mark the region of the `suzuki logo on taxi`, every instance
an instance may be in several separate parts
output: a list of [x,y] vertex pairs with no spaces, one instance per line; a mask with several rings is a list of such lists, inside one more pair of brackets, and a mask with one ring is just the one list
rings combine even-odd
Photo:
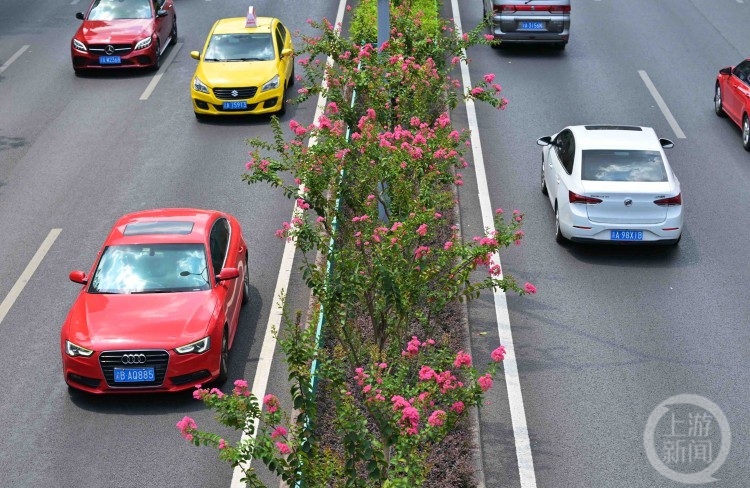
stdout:
[[237,90],[232,90],[231,94],[233,97],[237,97],[238,95],[239,94]]
[[632,199],[628,198],[627,197],[624,201],[624,205],[627,207],[631,206],[633,203]]

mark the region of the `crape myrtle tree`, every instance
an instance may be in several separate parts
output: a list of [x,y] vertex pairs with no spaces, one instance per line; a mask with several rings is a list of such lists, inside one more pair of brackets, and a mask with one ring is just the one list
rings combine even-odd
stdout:
[[[326,348],[319,349],[316,336],[299,320],[287,324],[287,337],[280,342],[288,363],[295,417],[280,418],[273,395],[264,399],[265,413],[240,379],[231,396],[216,390],[198,389],[195,396],[217,411],[217,419],[250,435],[235,446],[198,428],[187,417],[177,426],[193,443],[218,446],[224,459],[246,468],[247,483],[257,479],[245,463],[251,458],[260,459],[287,482],[315,486],[318,480],[340,480],[340,486],[419,486],[427,475],[424,459],[431,443],[439,443],[471,406],[478,406],[505,352],[498,346],[484,374],[475,369],[468,354],[451,350],[440,316],[450,304],[477,297],[481,290],[500,289],[524,294],[536,292],[532,284],[522,285],[501,270],[497,257],[499,250],[521,242],[523,213],[496,211],[494,229],[465,240],[455,224],[456,187],[463,184],[461,171],[468,166],[462,155],[470,134],[452,127],[449,112],[463,99],[481,100],[501,109],[507,104],[491,73],[466,91],[449,75],[470,45],[491,43],[481,33],[483,25],[459,37],[447,21],[425,31],[420,17],[412,14],[409,1],[393,6],[391,40],[378,49],[372,42],[345,38],[329,21],[310,22],[321,34],[304,38],[304,46],[296,56],[305,68],[298,102],[319,94],[327,100],[323,114],[309,126],[291,120],[287,137],[278,119],[272,119],[274,140],[250,139],[251,152],[243,179],[250,184],[264,182],[279,188],[296,203],[293,218],[276,232],[281,239],[294,239],[303,257],[303,275],[316,301],[316,313],[324,312]],[[314,382],[308,365],[317,359],[317,379],[324,383],[337,412],[333,427],[342,439],[339,451],[320,448]]]

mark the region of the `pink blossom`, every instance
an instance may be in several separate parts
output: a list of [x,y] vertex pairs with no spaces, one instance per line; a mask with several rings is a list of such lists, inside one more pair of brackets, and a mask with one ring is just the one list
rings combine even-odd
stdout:
[[450,241],[446,241],[443,247],[446,251],[452,248],[453,244],[454,243]]
[[407,344],[406,350],[402,351],[402,356],[407,356],[411,357],[416,356],[417,353],[421,344],[419,340],[416,336],[412,336],[412,338]]
[[483,391],[487,391],[488,390],[492,387],[493,381],[492,376],[488,373],[478,378],[477,381],[480,387]]
[[414,256],[415,254],[415,259],[420,259],[425,256],[429,254],[430,250],[431,249],[427,246],[419,246],[415,251]]
[[339,111],[338,107],[336,103],[332,101],[328,103],[327,107],[330,113],[335,114],[337,114]]
[[290,448],[287,444],[280,442],[276,442],[276,446],[279,451],[282,455],[286,455],[292,452]]
[[436,374],[434,370],[430,367],[425,365],[426,366],[422,366],[419,372],[419,379],[422,381],[426,381],[430,380],[435,377],[436,377]]
[[272,394],[267,394],[264,398],[263,402],[266,406],[269,413],[273,413],[277,411],[280,405],[279,399]]
[[465,408],[464,402],[458,401],[451,406],[451,410],[459,414],[463,412]]
[[471,356],[462,350],[457,353],[456,358],[453,363],[454,367],[458,368],[464,366],[471,366]]
[[406,407],[410,406],[410,403],[405,399],[403,397],[398,395],[394,395],[391,399],[391,401],[393,405],[393,410],[396,411],[400,410]]
[[484,92],[484,88],[480,87],[476,87],[472,89],[471,90],[470,92],[472,96],[477,96],[483,93]]
[[528,282],[526,282],[524,286],[524,288],[525,292],[531,294],[535,294],[537,290],[535,286],[532,284]]
[[491,356],[492,360],[496,362],[504,361],[503,360],[505,356],[506,352],[505,346],[501,345],[491,352]]
[[220,399],[223,398],[224,394],[222,391],[217,388],[212,388],[210,391],[210,393],[214,395],[218,398]]
[[443,425],[447,417],[446,412],[442,410],[436,410],[428,417],[428,424],[434,427],[438,427]]
[[184,416],[183,419],[176,423],[176,427],[180,430],[181,434],[186,440],[191,441],[193,437],[189,432],[189,431],[197,429],[197,425],[193,419],[188,416]]
[[495,75],[491,73],[489,73],[484,75],[484,81],[488,83],[492,83],[494,81]]
[[228,446],[227,442],[223,439],[220,439],[218,446],[218,449],[222,450],[228,447]]
[[484,34],[484,38],[489,41],[490,41],[494,40],[494,36],[491,34]]
[[286,429],[282,426],[277,426],[273,431],[271,434],[271,438],[274,439],[279,437],[283,437],[287,436],[288,433]]
[[426,224],[421,224],[418,228],[416,232],[417,234],[421,236],[425,236],[427,232],[427,228],[428,229]]

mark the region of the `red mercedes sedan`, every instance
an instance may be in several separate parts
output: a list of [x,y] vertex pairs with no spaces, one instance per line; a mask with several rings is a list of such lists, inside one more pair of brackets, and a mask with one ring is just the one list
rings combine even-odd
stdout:
[[199,384],[222,383],[227,380],[229,355],[237,330],[241,306],[248,302],[250,290],[247,245],[239,223],[233,216],[218,211],[182,208],[139,211],[123,216],[114,225],[88,274],[83,271],[71,271],[69,278],[83,286],[62,327],[60,343],[64,378],[69,387],[93,393],[140,392],[171,392],[190,389]]
[[742,143],[745,150],[750,151],[750,57],[733,67],[731,66],[720,69],[716,79],[714,95],[714,105],[715,113],[720,116],[727,116],[741,128]]
[[142,68],[149,67],[155,70],[159,68],[162,56],[167,47],[177,42],[177,21],[173,0],[93,0],[87,11],[77,13],[75,17],[83,21],[71,42],[71,56],[74,69],[77,75],[88,70],[122,68]]

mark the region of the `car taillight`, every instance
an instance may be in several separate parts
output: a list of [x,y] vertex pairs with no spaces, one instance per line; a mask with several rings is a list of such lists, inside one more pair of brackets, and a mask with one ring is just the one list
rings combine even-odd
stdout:
[[570,13],[570,6],[552,6],[545,8],[541,6],[524,4],[520,5],[512,4],[503,4],[501,5],[495,5],[493,9],[495,13],[512,13],[518,11],[535,11],[533,12],[548,11],[554,14]]
[[654,201],[655,204],[661,206],[674,206],[682,204],[681,193],[675,196],[667,198],[659,199]]
[[590,197],[585,196],[577,194],[569,190],[569,202],[577,204],[597,204],[602,202],[602,200],[598,198]]

